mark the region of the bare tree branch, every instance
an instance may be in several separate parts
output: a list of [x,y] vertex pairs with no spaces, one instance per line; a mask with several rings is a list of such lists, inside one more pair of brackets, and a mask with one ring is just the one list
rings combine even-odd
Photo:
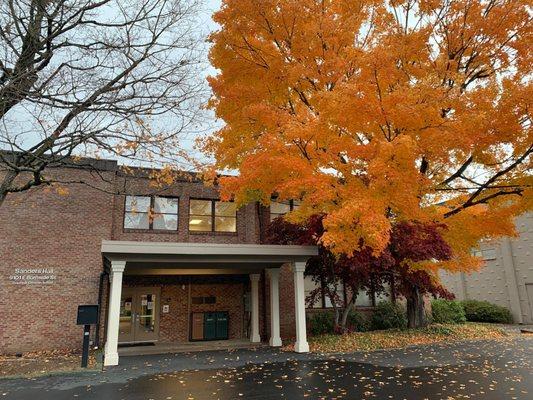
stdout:
[[0,156],[0,206],[7,194],[52,182],[44,174],[47,167],[63,165],[73,155],[102,154],[113,155],[138,161],[172,160],[184,162],[180,139],[201,121],[201,105],[207,96],[201,72],[204,67],[202,59],[203,42],[195,27],[199,0],[155,0],[147,2],[140,0],[6,0],[0,4],[0,150],[13,151],[13,157]]

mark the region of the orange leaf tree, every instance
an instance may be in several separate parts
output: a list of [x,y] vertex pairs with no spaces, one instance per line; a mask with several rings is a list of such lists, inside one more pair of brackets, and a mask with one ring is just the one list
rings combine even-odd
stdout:
[[267,205],[274,193],[282,199],[301,199],[302,205],[288,217],[294,222],[303,221],[313,214],[326,213],[322,243],[338,254],[351,254],[361,246],[370,246],[377,255],[388,246],[392,223],[400,221],[434,222],[448,226],[443,234],[454,252],[453,260],[440,262],[439,268],[467,271],[479,267],[479,260],[469,254],[481,239],[514,234],[513,217],[531,208],[531,157],[533,142],[531,133],[532,65],[532,44],[531,1],[491,0],[329,0],[225,0],[214,18],[221,28],[211,36],[213,44],[209,58],[219,74],[209,79],[214,95],[209,105],[226,124],[205,143],[205,151],[215,159],[215,170],[237,170],[239,175],[220,179],[224,195],[243,203],[258,200]]

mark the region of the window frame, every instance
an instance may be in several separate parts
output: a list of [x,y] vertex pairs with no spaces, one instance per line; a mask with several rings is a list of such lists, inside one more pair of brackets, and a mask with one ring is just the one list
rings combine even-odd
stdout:
[[[271,207],[269,204],[269,214],[270,222],[271,222],[275,219],[283,216],[287,214],[287,213],[282,213],[284,214],[278,213],[274,213],[271,211]],[[295,201],[294,199],[290,199],[288,202],[289,207],[289,211],[287,212],[290,212],[294,211],[295,207]],[[284,203],[283,201],[279,201],[275,199],[271,199],[271,203],[274,202],[283,204]],[[273,215],[276,215],[276,218],[272,218]],[[295,200],[298,201],[300,200]]]
[[[371,305],[355,305],[355,309],[372,309],[376,307],[377,303],[377,299],[376,292],[374,288],[376,276],[371,276],[371,290],[370,297]],[[328,307],[326,305],[326,295],[322,289],[320,299],[320,306],[308,307],[306,303],[306,309],[313,310],[331,310],[335,307],[332,306]],[[396,295],[394,285],[394,274],[385,274],[388,279],[390,284],[389,291],[390,302],[396,303]],[[347,304],[347,287],[345,283],[346,282],[342,282],[342,287],[343,291],[342,298],[344,305],[341,309]],[[322,288],[325,286],[325,282],[323,280],[320,284]]]
[[[228,218],[235,218],[235,231],[220,231],[216,230],[216,203],[235,203],[232,201],[223,201],[219,199],[200,198],[192,197],[189,198],[188,217],[188,230],[190,234],[209,234],[232,235],[237,235],[238,231],[238,211],[236,207],[235,212],[235,217],[222,216]],[[202,217],[210,216],[211,224],[211,230],[190,230],[190,224],[191,216],[204,216]],[[191,201],[207,201],[211,203],[211,208],[210,206],[211,214],[209,215],[191,214]]]
[[492,261],[497,259],[498,255],[496,247],[487,247],[485,248],[478,248],[474,249],[471,253],[476,257],[477,257],[484,261]]
[[[180,196],[162,195],[145,195],[137,194],[135,195],[125,195],[124,198],[123,221],[122,227],[124,232],[147,232],[170,233],[174,233],[179,231],[179,225],[180,219],[179,215],[180,211]],[[148,214],[148,228],[129,228],[125,227],[126,218],[126,214],[131,211],[126,211],[127,197],[150,197],[150,204],[147,212],[140,212],[144,214]],[[160,198],[173,199],[177,200],[177,209],[176,214],[170,213],[155,212],[155,198]],[[154,215],[176,215],[176,229],[164,229],[154,228]]]

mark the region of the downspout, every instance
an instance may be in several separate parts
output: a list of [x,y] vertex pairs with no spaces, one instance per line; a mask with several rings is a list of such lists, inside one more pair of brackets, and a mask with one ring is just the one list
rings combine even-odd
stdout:
[[266,309],[267,305],[266,304],[266,274],[264,269],[262,272],[262,282],[263,280],[262,287],[262,292],[263,314],[263,330],[264,336],[263,334],[264,341],[267,337],[267,333],[266,328],[267,325],[266,320],[267,316]]
[[263,215],[261,205],[259,202],[256,202],[257,219],[258,223],[259,237],[258,236],[259,242],[260,243],[264,242],[263,241],[263,230],[262,217]]
[[187,279],[188,283],[187,294],[187,314],[189,322],[187,328],[187,335],[188,341],[191,341],[191,337],[192,333],[191,328],[192,321],[191,302],[191,276],[188,276]]
[[102,307],[103,291],[103,287],[106,275],[107,276],[108,276],[108,272],[104,271],[100,273],[99,281],[98,302],[98,324],[96,325],[95,338],[94,347],[99,348],[100,346],[100,329],[101,325]]

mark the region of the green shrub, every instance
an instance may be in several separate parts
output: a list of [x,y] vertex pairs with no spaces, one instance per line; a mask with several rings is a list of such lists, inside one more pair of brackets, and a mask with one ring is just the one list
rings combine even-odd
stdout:
[[334,332],[334,317],[333,313],[329,312],[316,312],[311,315],[309,323],[310,327],[310,333],[313,335],[330,334]]
[[465,311],[466,318],[468,321],[477,322],[502,323],[512,323],[513,321],[512,315],[508,309],[485,301],[469,300],[461,302]]
[[387,301],[381,301],[376,307],[371,318],[371,327],[373,330],[394,329],[403,329],[407,327],[407,320],[405,310],[397,304]]
[[350,331],[364,332],[369,330],[369,323],[367,318],[362,314],[352,309],[348,315],[346,324],[346,328]]
[[466,322],[465,312],[461,303],[457,301],[454,301],[439,299],[432,301],[431,305],[432,309],[432,322],[441,324],[452,323],[456,323],[458,324]]

